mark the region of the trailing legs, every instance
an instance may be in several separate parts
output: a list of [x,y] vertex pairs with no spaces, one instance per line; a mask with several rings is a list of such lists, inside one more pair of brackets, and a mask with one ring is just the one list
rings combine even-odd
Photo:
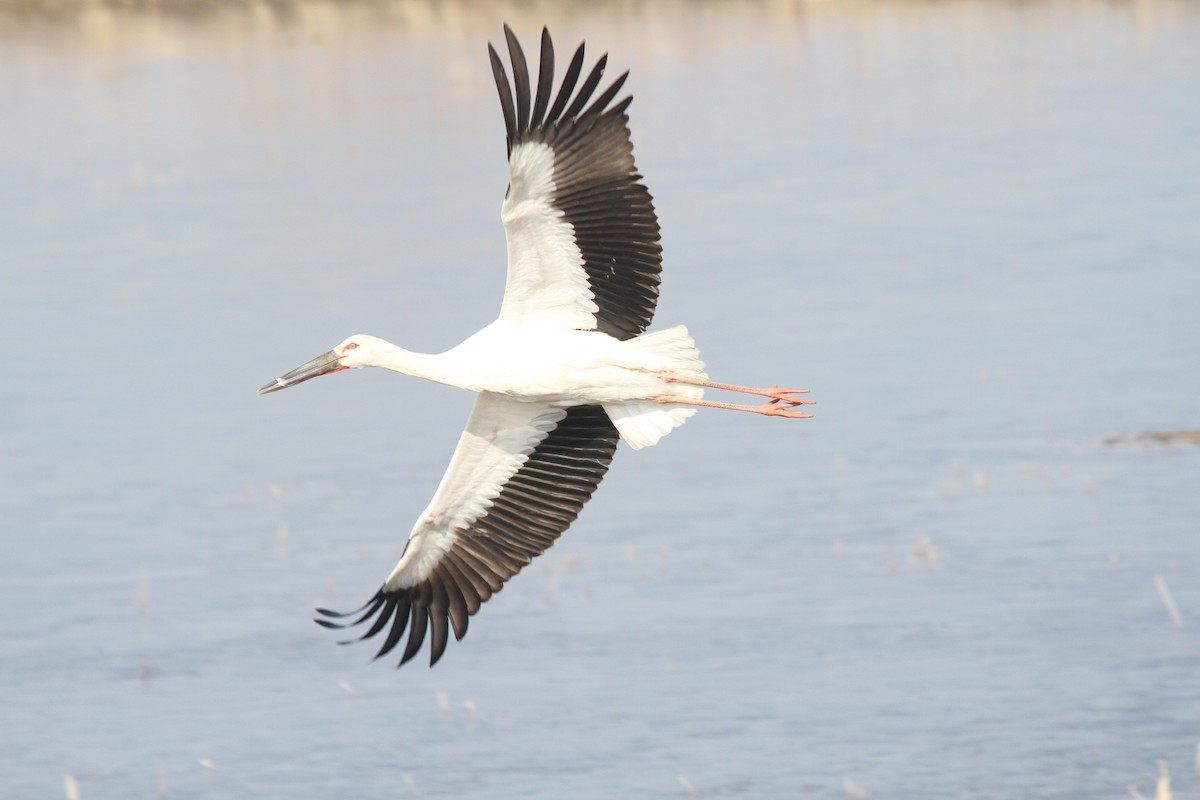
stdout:
[[783,388],[773,386],[764,388],[714,382],[692,378],[672,373],[664,373],[659,376],[665,381],[718,389],[756,395],[770,398],[767,402],[757,405],[738,404],[704,400],[685,399],[668,395],[662,395],[650,398],[653,402],[664,403],[679,403],[697,406],[719,408],[792,418],[807,418],[813,415],[801,411],[791,410],[798,406],[813,404],[813,400],[797,396],[807,393],[807,389]]

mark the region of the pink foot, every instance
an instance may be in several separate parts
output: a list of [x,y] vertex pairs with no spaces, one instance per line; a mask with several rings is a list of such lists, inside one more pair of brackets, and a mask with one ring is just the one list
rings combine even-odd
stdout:
[[806,398],[797,397],[794,395],[803,394],[807,394],[809,390],[805,389],[791,388],[786,389],[775,386],[772,386],[762,391],[763,396],[771,397],[776,401],[781,401],[793,404],[812,404],[816,401]]
[[[804,399],[794,399],[779,397],[750,409],[768,416],[775,416],[791,418],[810,418],[814,415],[805,412],[792,410],[795,406],[803,404],[812,404],[816,401]],[[786,390],[790,392],[795,390]]]

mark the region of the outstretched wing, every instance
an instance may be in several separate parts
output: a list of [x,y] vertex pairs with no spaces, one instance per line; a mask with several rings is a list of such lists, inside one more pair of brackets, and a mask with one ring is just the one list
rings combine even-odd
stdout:
[[548,325],[561,329],[599,330],[624,340],[637,335],[651,323],[657,301],[661,267],[660,231],[650,195],[635,168],[626,112],[632,98],[628,96],[609,107],[627,77],[627,71],[592,101],[608,58],[603,55],[580,85],[585,46],[579,45],[551,104],[555,52],[548,32],[543,28],[536,94],[531,97],[530,76],[523,51],[507,24],[504,29],[513,70],[511,87],[497,51],[489,44],[489,52],[507,129],[510,181],[502,211],[508,246],[508,277],[500,318]]
[[[457,640],[466,634],[469,616],[534,558],[547,550],[576,517],[606,473],[617,445],[618,434],[601,406],[578,406],[567,409],[522,402],[487,393],[480,395],[449,466],[431,502],[414,527],[402,557],[381,588],[364,607],[346,614],[317,609],[325,618],[315,620],[325,627],[344,628],[374,620],[360,640],[387,631],[377,658],[390,652],[409,633],[399,664],[410,661],[431,631],[431,667],[443,655],[451,628]],[[350,622],[335,621],[358,615]]]

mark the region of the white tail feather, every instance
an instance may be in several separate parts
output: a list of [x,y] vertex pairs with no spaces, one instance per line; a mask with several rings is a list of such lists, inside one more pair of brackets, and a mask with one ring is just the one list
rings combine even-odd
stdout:
[[[696,347],[685,326],[680,325],[658,331],[642,334],[624,343],[628,347],[634,348],[648,369],[655,371],[670,372],[692,378],[706,379],[705,366]],[[683,385],[690,389],[697,388]]]
[[[646,400],[606,404],[604,408],[623,439],[635,450],[652,445],[695,413],[696,409],[683,404],[665,403]],[[685,326],[676,326],[664,330],[645,333],[623,344],[636,350],[643,369],[703,380],[708,379],[698,351]],[[684,400],[700,400],[704,393],[700,387],[685,383],[670,383],[669,394]]]
[[605,410],[625,442],[634,449],[639,449],[653,445],[660,439],[695,413],[697,409],[675,404],[661,404],[650,401],[637,401],[604,405]]

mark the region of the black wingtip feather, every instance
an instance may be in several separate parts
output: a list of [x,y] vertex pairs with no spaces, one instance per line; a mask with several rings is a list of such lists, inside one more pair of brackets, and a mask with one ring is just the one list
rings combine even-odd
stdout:
[[503,64],[494,47],[489,42],[488,46],[489,56],[505,122],[507,138],[507,150],[510,155],[517,136],[516,113],[511,88],[509,84]]
[[518,132],[529,128],[530,99],[530,87],[527,61],[518,39],[509,27],[505,24],[504,29],[510,59],[513,69],[514,90],[516,105],[516,127]]
[[424,641],[428,625],[429,617],[427,609],[414,604],[411,613],[411,622],[409,638],[398,666],[402,666],[414,657],[421,647]]
[[372,637],[380,632],[394,614],[397,602],[393,597],[382,609],[375,621],[365,633],[357,639],[361,641]]
[[[616,79],[612,83],[592,104],[582,115],[584,117],[601,114],[620,90],[626,81],[629,75],[628,70]],[[628,97],[623,100],[626,107],[633,97]]]
[[431,666],[443,655],[448,641],[448,628],[449,598],[445,581],[431,581],[432,600],[429,612],[431,632]]
[[565,118],[570,119],[578,115],[590,98],[602,78],[607,62],[607,54],[603,54],[596,63],[576,95],[574,100],[563,114]]
[[344,618],[356,615],[380,601],[380,593],[377,593],[359,607],[347,612],[337,612],[326,608],[318,607],[315,609],[316,613],[333,618]]
[[338,630],[343,629],[348,626],[347,625],[319,618],[312,620],[317,624],[328,629]]
[[565,74],[558,94],[551,109],[548,113],[546,119],[547,124],[555,123],[559,120],[571,96],[581,71],[585,56],[585,46],[582,42],[576,50]]
[[384,642],[373,659],[378,659],[392,651],[403,636],[406,629],[409,615],[410,606],[407,600],[402,604],[398,601],[387,608],[387,614],[392,620],[392,625]]
[[552,89],[554,66],[554,53],[553,44],[547,27],[543,27],[541,37],[541,50],[539,60],[539,73],[536,96],[530,122],[531,127],[537,127],[541,125],[549,103]]

